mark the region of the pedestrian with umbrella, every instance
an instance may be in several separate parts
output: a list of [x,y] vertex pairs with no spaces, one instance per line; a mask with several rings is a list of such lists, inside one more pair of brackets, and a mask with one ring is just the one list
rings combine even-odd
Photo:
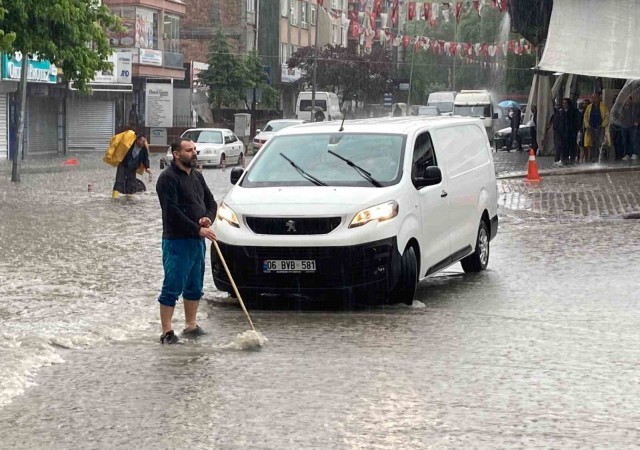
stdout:
[[520,105],[516,102],[512,100],[506,100],[497,105],[503,108],[509,108],[509,114],[511,126],[511,134],[512,142],[510,148],[514,148],[513,147],[515,143],[517,146],[517,151],[522,151],[522,139],[519,133],[522,115]]

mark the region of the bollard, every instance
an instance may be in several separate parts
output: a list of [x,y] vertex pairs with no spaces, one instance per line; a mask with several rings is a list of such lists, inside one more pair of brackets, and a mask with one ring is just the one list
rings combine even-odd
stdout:
[[88,183],[88,192],[91,192],[89,193],[93,192],[93,183]]
[[241,161],[241,167],[244,168],[246,167],[246,159],[244,154],[242,154]]
[[200,163],[198,165],[198,171],[201,172],[203,171],[203,165],[204,164]]
[[226,158],[222,159],[220,166],[223,171],[226,169]]

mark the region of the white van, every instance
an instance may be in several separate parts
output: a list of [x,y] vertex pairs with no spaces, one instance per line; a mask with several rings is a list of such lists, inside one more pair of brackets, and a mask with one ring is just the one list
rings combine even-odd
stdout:
[[476,117],[481,119],[487,132],[489,139],[493,139],[494,133],[494,120],[498,119],[498,114],[494,112],[492,98],[489,92],[485,90],[463,90],[455,97],[454,111],[454,115],[466,117]]
[[427,106],[433,106],[438,108],[441,115],[453,115],[454,105],[457,92],[453,91],[444,91],[440,92],[434,92],[429,95],[427,103]]
[[[335,123],[305,124],[284,129],[265,144],[246,170],[235,168],[231,171],[232,188],[219,206],[214,228],[223,254],[243,298],[251,302],[278,294],[310,297],[347,298],[353,303],[412,302],[418,281],[461,261],[465,272],[481,272],[489,264],[489,246],[498,229],[496,180],[490,146],[481,120],[449,117],[399,117],[345,122],[342,132]],[[218,289],[232,293],[231,285],[214,251],[211,255],[214,281]]]
[[[314,122],[327,121],[342,119],[342,115],[340,111],[340,105],[338,97],[334,92],[316,92],[315,105],[316,114]],[[311,122],[312,96],[312,91],[304,91],[299,93],[296,105],[296,117],[297,119]]]

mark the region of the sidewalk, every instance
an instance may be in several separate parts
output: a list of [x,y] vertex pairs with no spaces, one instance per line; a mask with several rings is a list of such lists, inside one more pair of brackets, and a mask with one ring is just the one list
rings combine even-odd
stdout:
[[[541,176],[572,175],[615,172],[624,172],[640,170],[640,160],[632,161],[618,161],[599,164],[580,164],[558,168],[553,166],[554,160],[554,156],[536,156],[536,160]],[[522,152],[512,151],[511,152],[501,151],[493,153],[496,175],[500,179],[523,178],[527,173],[527,167],[529,155],[528,149]]]

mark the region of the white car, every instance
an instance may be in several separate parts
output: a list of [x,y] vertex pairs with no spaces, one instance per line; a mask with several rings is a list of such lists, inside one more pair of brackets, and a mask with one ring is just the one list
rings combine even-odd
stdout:
[[[222,128],[198,128],[185,131],[180,137],[192,140],[196,145],[196,149],[198,157],[198,163],[202,163],[205,166],[213,166],[220,167],[224,161],[225,165],[240,164],[244,155],[244,145],[231,130]],[[173,157],[170,146],[165,157],[168,162],[172,161]]]
[[[415,116],[349,121],[340,128],[329,122],[296,126],[281,131],[264,146],[246,170],[234,168],[231,172],[232,187],[219,207],[214,227],[223,254],[243,298],[251,303],[274,295],[337,298],[346,299],[349,303],[412,302],[419,279],[441,271],[460,260],[465,273],[485,270],[489,262],[489,246],[498,229],[497,186],[491,148],[481,120],[472,118]],[[211,254],[214,282],[219,290],[234,292],[216,254]]]
[[277,120],[272,120],[267,123],[264,129],[260,129],[256,130],[256,135],[252,141],[252,150],[255,154],[274,134],[280,130],[288,127],[304,123],[307,121],[294,119],[279,119]]

